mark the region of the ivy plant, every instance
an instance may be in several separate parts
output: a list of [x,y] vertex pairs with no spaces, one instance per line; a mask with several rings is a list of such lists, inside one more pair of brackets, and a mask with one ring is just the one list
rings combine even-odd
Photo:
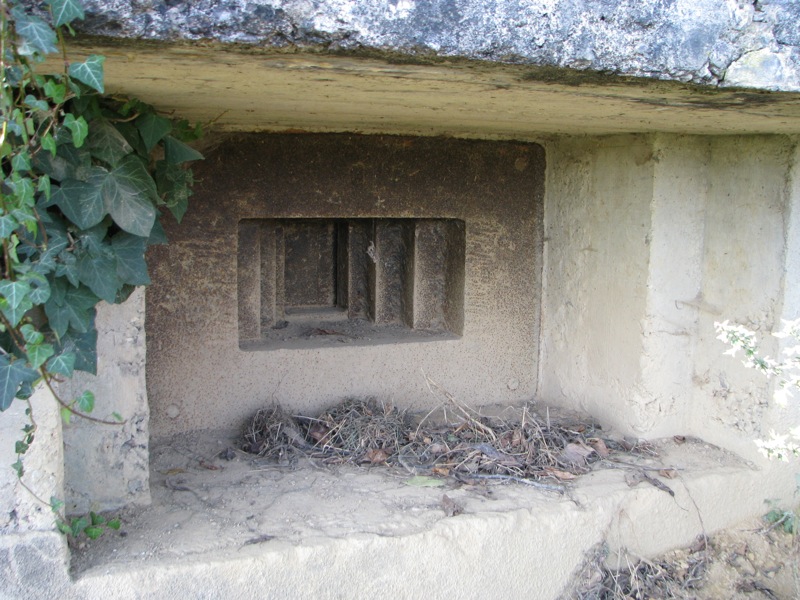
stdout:
[[22,458],[35,438],[36,424],[28,400],[38,384],[50,387],[66,422],[76,415],[108,423],[90,416],[96,399],[88,390],[76,398],[60,398],[53,384],[78,370],[96,374],[95,307],[101,300],[111,304],[123,302],[137,286],[150,283],[145,257],[148,245],[166,242],[161,219],[168,212],[179,222],[186,211],[193,181],[189,164],[203,156],[185,143],[199,138],[200,128],[162,116],[153,107],[136,100],[105,95],[104,56],[92,55],[81,61],[69,62],[64,39],[74,33],[70,23],[85,17],[80,0],[46,0],[46,11],[33,12],[21,1],[7,0],[0,4],[0,57],[3,81],[0,103],[0,241],[0,411],[5,411],[16,401],[26,402],[29,419],[16,446],[17,462],[13,465],[21,479],[24,472]]

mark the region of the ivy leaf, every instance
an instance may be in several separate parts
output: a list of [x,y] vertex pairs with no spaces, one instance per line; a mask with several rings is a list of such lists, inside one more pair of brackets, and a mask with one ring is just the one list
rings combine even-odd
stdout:
[[27,171],[31,171],[31,165],[29,155],[25,152],[21,152],[13,156],[11,162],[12,170],[19,172]]
[[29,93],[24,100],[24,104],[29,107],[37,111],[41,111],[45,112],[49,111],[49,104],[45,100],[39,99]]
[[130,156],[125,158],[119,166],[111,172],[104,185],[103,191],[107,209],[114,221],[120,228],[129,233],[143,237],[147,237],[152,229],[156,214],[153,202],[156,195],[155,184],[144,166],[136,156]]
[[80,281],[86,285],[93,293],[110,304],[114,304],[117,291],[120,286],[120,282],[117,276],[116,262],[112,257],[104,256],[94,256],[86,252],[78,259],[77,270]]
[[151,112],[149,112],[136,119],[135,124],[145,145],[147,151],[149,154],[159,141],[171,131],[172,127],[170,121]]
[[32,368],[37,369],[49,359],[54,353],[53,345],[44,343],[46,344],[38,344],[29,346],[27,350],[28,361],[29,361]]
[[11,11],[12,17],[15,23],[15,28],[21,42],[18,47],[18,52],[24,56],[30,56],[36,53],[45,54],[57,52],[56,44],[57,40],[56,35],[52,28],[44,21],[38,17],[26,14],[22,7],[16,6]]
[[79,333],[69,332],[61,338],[63,352],[73,353],[75,357],[74,369],[94,374],[97,372],[97,333],[93,328],[85,333],[77,334]]
[[179,164],[185,162],[204,159],[202,154],[184,143],[171,136],[164,137],[165,149],[165,156],[167,161],[172,164]]
[[36,271],[32,271],[25,275],[25,281],[31,285],[31,290],[29,293],[29,298],[33,303],[38,305],[43,304],[49,299],[51,291],[49,283],[43,274]]
[[57,144],[56,140],[50,133],[46,133],[40,140],[41,147],[46,150],[50,152],[51,156],[55,157],[57,153]]
[[144,255],[148,239],[123,232],[119,232],[112,239],[112,245],[117,261],[117,274],[122,282],[132,285],[148,285],[150,281]]
[[47,369],[50,373],[62,375],[66,377],[71,377],[74,371],[76,356],[74,352],[62,352],[62,353],[51,358],[47,363]]
[[80,411],[86,413],[90,413],[93,411],[95,403],[95,397],[92,392],[87,390],[83,392],[81,396],[77,398],[76,402]]
[[111,122],[106,119],[101,117],[93,120],[90,125],[87,143],[87,148],[90,152],[92,156],[105,162],[114,167],[126,156],[131,153],[133,149],[124,137]]
[[24,298],[18,306],[12,307],[6,298],[0,298],[0,310],[10,323],[12,327],[16,327],[28,311],[33,308],[33,304],[29,298]]
[[44,341],[44,335],[34,327],[29,324],[25,324],[20,328],[20,332],[21,332],[26,343],[31,345],[40,344]]
[[16,229],[19,225],[12,215],[7,214],[0,217],[0,237],[4,238],[8,238]]
[[11,404],[20,386],[24,382],[32,382],[39,378],[39,373],[27,366],[25,360],[10,360],[6,355],[0,355],[0,411],[5,411]]
[[53,79],[49,79],[45,82],[44,91],[47,97],[49,97],[54,103],[59,104],[64,102],[66,95],[66,86]]
[[25,299],[31,290],[29,284],[19,281],[12,281],[4,280],[0,282],[0,292],[7,300],[9,305],[12,309],[16,309]]
[[101,527],[89,526],[84,529],[84,532],[89,539],[94,540],[100,537],[103,533],[103,528]]
[[[68,328],[80,334],[89,332],[93,325],[94,312],[93,308],[99,299],[91,290],[82,285],[75,287],[67,286],[66,291],[63,296],[57,292],[61,286],[53,285],[54,292],[45,304],[45,312],[51,328],[58,337],[62,339],[62,346],[65,347]],[[80,356],[76,349],[76,369]]]
[[60,187],[52,196],[53,203],[60,208],[66,217],[81,229],[88,229],[99,223],[107,213],[106,204],[103,197],[103,186],[108,174],[106,170],[95,166],[88,182],[71,179],[64,180]]
[[68,70],[69,76],[85,84],[101,93],[104,93],[104,78],[103,63],[106,57],[97,55],[90,55],[84,62],[76,64],[71,64]]
[[109,520],[107,524],[108,527],[114,530],[119,530],[121,526],[121,522],[119,518],[115,518],[110,520]]
[[150,235],[147,239],[147,245],[154,245],[165,244],[168,242],[166,234],[160,221],[160,219],[156,219],[153,227],[151,231]]
[[54,24],[56,27],[67,24],[76,19],[84,19],[84,10],[79,0],[49,0],[52,12]]
[[87,123],[84,117],[80,116],[76,119],[72,113],[68,113],[65,117],[63,123],[70,131],[72,135],[73,144],[76,148],[80,148],[83,144],[88,134],[89,128]]

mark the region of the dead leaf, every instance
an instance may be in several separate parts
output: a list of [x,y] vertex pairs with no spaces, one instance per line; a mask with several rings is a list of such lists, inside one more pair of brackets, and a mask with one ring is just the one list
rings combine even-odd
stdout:
[[569,443],[562,452],[559,457],[559,462],[579,466],[584,466],[587,462],[587,457],[595,451],[584,444],[576,443]]
[[644,480],[643,472],[639,471],[630,471],[625,474],[625,480],[626,484],[630,487],[635,487]]
[[322,442],[328,437],[330,430],[327,426],[321,423],[313,423],[308,430],[308,435],[318,443]]
[[187,472],[185,469],[181,468],[173,468],[166,471],[162,471],[161,473],[168,476]]
[[204,460],[200,460],[199,462],[199,466],[206,469],[211,470],[220,470],[223,468],[222,467],[215,465],[209,463]]
[[673,439],[676,444],[681,444],[685,443],[686,439],[686,437],[682,435],[676,435],[672,437],[674,438]]
[[389,455],[385,449],[370,449],[365,455],[365,460],[373,464],[380,464],[385,462],[389,457]]
[[569,472],[557,469],[550,467],[545,467],[544,470],[547,474],[555,477],[560,480],[565,481],[573,480],[577,478],[577,475]]
[[598,438],[591,438],[587,440],[589,444],[597,453],[601,458],[605,458],[609,456],[610,452],[607,447],[605,443],[602,439]]
[[442,496],[441,504],[446,516],[449,517],[455,516],[463,513],[464,509],[462,505],[455,501],[450,498],[446,494]]
[[447,467],[435,466],[432,470],[433,474],[436,475],[443,477],[448,477],[450,474],[450,469]]
[[662,469],[657,472],[662,477],[669,479],[674,479],[678,477],[678,473],[676,469],[670,468]]

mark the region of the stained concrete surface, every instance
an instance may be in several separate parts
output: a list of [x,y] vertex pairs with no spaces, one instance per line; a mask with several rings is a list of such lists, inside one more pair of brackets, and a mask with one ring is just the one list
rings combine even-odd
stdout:
[[[294,410],[312,411],[349,397],[376,396],[406,408],[434,407],[439,401],[427,387],[425,374],[468,403],[478,405],[530,399],[536,386],[541,259],[541,216],[544,188],[544,155],[540,145],[396,137],[269,135],[235,136],[218,147],[196,169],[195,208],[180,225],[167,228],[171,244],[149,250],[152,284],[147,291],[147,381],[153,435],[207,428],[238,428],[271,398]],[[236,257],[255,254],[256,247],[237,249],[241,219],[336,218],[457,219],[465,223],[465,250],[458,268],[465,278],[451,284],[460,290],[463,315],[462,336],[419,336],[399,344],[382,343],[368,347],[339,341],[336,334],[321,348],[305,342],[267,351],[240,348],[241,321],[252,309],[251,295],[244,306],[236,295],[264,289],[258,285],[242,286]]]

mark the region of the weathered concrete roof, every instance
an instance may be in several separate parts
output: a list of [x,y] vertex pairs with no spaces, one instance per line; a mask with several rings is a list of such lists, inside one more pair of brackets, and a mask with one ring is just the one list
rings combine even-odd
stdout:
[[203,40],[277,48],[293,47],[345,51],[372,49],[419,56],[459,57],[497,62],[576,68],[679,81],[800,92],[800,2],[793,0],[307,0],[86,0],[87,20],[78,29],[94,35],[168,41]]

